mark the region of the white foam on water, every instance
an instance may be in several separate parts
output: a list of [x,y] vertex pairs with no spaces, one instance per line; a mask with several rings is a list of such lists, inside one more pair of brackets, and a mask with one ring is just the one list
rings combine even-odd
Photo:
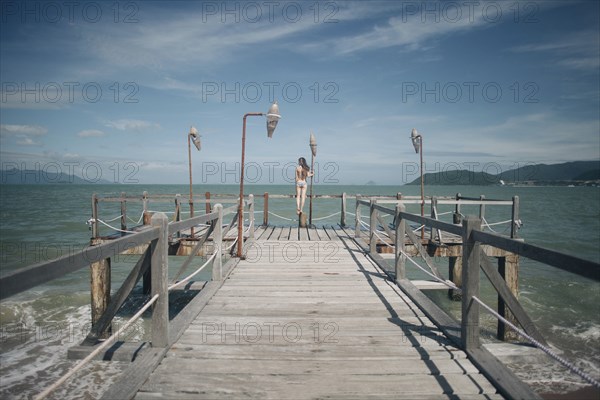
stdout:
[[[72,368],[79,361],[67,359],[67,350],[82,341],[89,327],[90,317],[89,305],[62,307],[56,308],[54,303],[40,309],[39,299],[16,303],[2,304],[4,313],[12,314],[13,320],[2,325],[2,333],[0,361],[0,399],[28,399],[36,395],[55,382]],[[50,397],[62,400],[96,398],[107,389],[128,363],[92,361],[54,392]]]

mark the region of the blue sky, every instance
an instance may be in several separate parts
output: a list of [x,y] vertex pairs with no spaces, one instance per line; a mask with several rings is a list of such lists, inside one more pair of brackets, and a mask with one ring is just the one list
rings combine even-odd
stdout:
[[201,1],[19,2],[1,0],[1,106],[0,155],[3,169],[23,166],[45,172],[73,172],[93,180],[97,178],[123,183],[186,183],[188,179],[187,133],[193,124],[202,136],[202,151],[193,151],[194,183],[237,183],[241,145],[242,115],[247,112],[266,112],[272,100],[278,101],[282,118],[272,140],[267,138],[264,117],[248,118],[246,157],[249,183],[284,183],[290,180],[294,163],[302,155],[310,161],[309,137],[311,130],[317,138],[317,180],[322,183],[363,184],[371,179],[380,184],[398,184],[418,178],[418,160],[409,138],[412,127],[423,135],[426,173],[465,168],[493,173],[528,164],[600,159],[599,10],[598,1],[358,2],[241,2]]

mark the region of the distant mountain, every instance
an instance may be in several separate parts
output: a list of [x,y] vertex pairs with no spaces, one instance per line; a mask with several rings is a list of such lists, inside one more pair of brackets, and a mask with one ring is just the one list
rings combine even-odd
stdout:
[[75,175],[41,170],[22,170],[13,168],[8,170],[0,170],[0,184],[95,184],[108,184],[111,182],[101,179],[92,181],[81,178]]
[[578,161],[552,165],[542,164],[528,165],[520,168],[504,172],[499,175],[500,179],[509,182],[542,181],[562,181],[577,180],[583,174],[593,174],[593,171],[600,171],[600,161]]
[[[429,185],[499,185],[501,180],[507,184],[523,183],[536,184],[566,184],[577,181],[594,181],[600,179],[600,160],[598,161],[581,161],[550,165],[542,164],[527,165],[519,168],[506,171],[497,175],[493,175],[482,172],[476,172],[465,170],[452,170],[435,173],[427,173],[424,177],[424,184]],[[420,177],[407,184],[408,185],[420,185]]]

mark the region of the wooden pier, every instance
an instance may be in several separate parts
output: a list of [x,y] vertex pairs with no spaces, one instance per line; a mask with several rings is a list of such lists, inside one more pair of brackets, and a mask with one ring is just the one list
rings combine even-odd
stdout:
[[[181,199],[177,199],[174,221],[163,213],[148,211],[145,193],[142,226],[126,229],[124,201],[121,197],[121,233],[107,237],[98,236],[98,198],[92,199],[93,245],[80,252],[19,270],[0,279],[0,300],[87,266],[100,285],[92,286],[93,327],[83,342],[69,351],[69,358],[84,359],[37,398],[42,399],[92,359],[118,360],[132,363],[102,399],[295,398],[502,398],[529,399],[540,398],[501,363],[480,341],[480,270],[498,293],[498,330],[504,332],[504,320],[543,347],[546,342],[518,301],[510,275],[511,257],[524,257],[599,281],[600,264],[528,244],[517,238],[518,202],[460,198],[430,199],[431,217],[407,213],[404,207],[417,199],[354,196],[354,227],[346,226],[346,197],[343,193],[340,223],[309,227],[256,225],[254,195],[243,200],[243,209],[249,223],[242,226],[243,258],[231,257],[236,240],[237,205],[210,204],[203,215],[181,220]],[[127,325],[111,333],[111,321],[139,281],[143,283],[149,299],[128,324],[152,306],[151,339],[145,342],[122,342],[119,335]],[[461,292],[461,321],[449,317],[420,290],[443,288]],[[510,237],[484,230],[484,207],[494,205],[512,206]],[[109,286],[111,258],[125,253],[142,255],[116,293]],[[406,272],[413,257],[419,256],[432,281],[410,281]],[[174,316],[169,311],[171,291],[190,292],[192,300]],[[169,279],[169,254],[186,254],[187,259],[174,279]],[[431,256],[454,258],[446,279],[437,268]],[[439,219],[439,205],[455,207],[451,223]],[[460,206],[479,205],[479,216],[461,217]],[[210,265],[212,280],[200,283],[193,276]],[[181,278],[186,268],[196,271]],[[384,217],[393,217],[393,224],[386,224]],[[410,227],[409,223],[423,225],[425,229]],[[186,251],[173,250],[184,243]],[[428,235],[417,237],[418,230]]]
[[359,398],[402,398],[409,399],[438,397],[501,398],[494,387],[467,358],[465,353],[442,333],[396,285],[361,250],[345,230],[331,227],[305,230],[295,228],[270,227],[257,229],[256,241],[248,250],[246,259],[238,263],[221,288],[209,301],[136,394],[135,399],[261,398],[266,399]]

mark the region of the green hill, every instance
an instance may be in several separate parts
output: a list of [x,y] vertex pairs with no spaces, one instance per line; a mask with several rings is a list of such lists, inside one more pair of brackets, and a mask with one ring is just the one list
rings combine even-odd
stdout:
[[[600,160],[598,161],[581,161],[547,165],[548,164],[531,164],[519,168],[506,171],[497,175],[493,175],[482,172],[476,172],[465,170],[452,170],[435,173],[427,173],[424,177],[424,184],[429,185],[499,185],[501,180],[507,184],[523,182],[528,182],[542,184],[563,184],[578,181],[592,181],[600,179]],[[420,177],[407,184],[408,185],[420,185]]]

